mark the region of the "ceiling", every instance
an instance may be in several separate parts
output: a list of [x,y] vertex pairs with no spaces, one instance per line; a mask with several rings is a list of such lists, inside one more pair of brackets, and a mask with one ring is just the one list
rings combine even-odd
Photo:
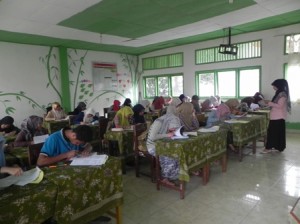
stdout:
[[300,0],[50,0],[0,0],[0,41],[39,45],[53,46],[111,52],[125,53],[137,55],[161,49],[223,37],[226,35],[224,28],[232,27],[232,35],[269,29],[293,24],[300,23]]

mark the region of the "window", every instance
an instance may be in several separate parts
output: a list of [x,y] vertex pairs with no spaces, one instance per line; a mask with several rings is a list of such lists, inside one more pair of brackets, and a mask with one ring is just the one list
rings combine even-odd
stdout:
[[142,61],[143,70],[148,70],[159,69],[177,67],[182,67],[183,65],[183,53],[177,53],[168,55],[152,57],[147,58],[143,58]]
[[300,75],[300,65],[298,64],[285,64],[285,78],[287,81],[289,85],[290,99],[293,102],[300,102],[300,95],[299,91]]
[[300,53],[300,34],[295,34],[291,35],[287,35],[285,38],[285,54]]
[[225,61],[236,60],[255,58],[261,57],[261,40],[254,40],[256,41],[252,41],[243,43],[237,43],[236,46],[238,47],[238,51],[237,55],[223,54],[219,53],[219,47],[213,47],[205,49],[202,49],[196,50],[196,64],[199,64],[212,63]]
[[152,98],[155,96],[178,96],[183,93],[183,75],[181,74],[170,74],[166,75],[160,75],[156,76],[146,77],[143,78],[144,84],[144,97],[147,98]]
[[259,67],[252,67],[248,68],[236,68],[234,69],[199,72],[196,75],[196,82],[198,86],[198,94],[202,99],[214,95],[218,95],[223,98],[242,98],[248,96],[253,96],[255,92],[259,92],[260,88],[261,68]]

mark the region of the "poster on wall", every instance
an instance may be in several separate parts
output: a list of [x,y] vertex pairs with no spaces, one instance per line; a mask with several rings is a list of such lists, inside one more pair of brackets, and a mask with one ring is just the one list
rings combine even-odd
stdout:
[[113,90],[116,91],[118,90],[118,82],[117,65],[114,63],[93,62],[92,64],[93,70],[92,68],[93,76],[93,84],[94,92],[101,91]]

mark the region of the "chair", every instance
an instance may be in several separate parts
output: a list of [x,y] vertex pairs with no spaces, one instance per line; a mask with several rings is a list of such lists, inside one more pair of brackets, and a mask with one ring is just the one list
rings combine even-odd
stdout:
[[109,122],[109,119],[104,117],[100,117],[99,120],[99,131],[100,147],[100,151],[102,152],[104,148],[103,146],[104,134],[106,133]]
[[36,144],[33,144],[28,146],[28,150],[29,164],[30,167],[36,166],[37,161],[42,147],[44,143],[40,143]]
[[[141,173],[142,174],[146,176],[150,176],[152,180],[150,181],[155,182],[155,168],[156,166],[155,157],[148,153],[146,145],[146,140],[148,132],[148,127],[147,123],[142,123],[134,125],[133,134],[133,138],[135,159],[135,163],[136,177],[139,177]],[[143,157],[149,159],[150,163],[150,175],[149,174],[140,172],[140,160],[141,156],[143,159]]]

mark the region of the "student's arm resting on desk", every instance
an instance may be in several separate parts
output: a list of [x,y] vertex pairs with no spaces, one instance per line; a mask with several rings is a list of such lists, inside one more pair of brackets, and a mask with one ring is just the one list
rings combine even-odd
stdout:
[[76,150],[73,150],[66,152],[53,157],[49,157],[49,156],[43,153],[40,153],[40,154],[37,161],[37,165],[40,166],[44,166],[52,164],[65,160],[67,160],[76,156],[78,151]]

